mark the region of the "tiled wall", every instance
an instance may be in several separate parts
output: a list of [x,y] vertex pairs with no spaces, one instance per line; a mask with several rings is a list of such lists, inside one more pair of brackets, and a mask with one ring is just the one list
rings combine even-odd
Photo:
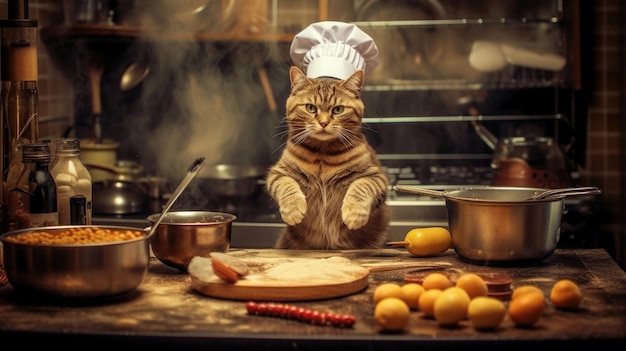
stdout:
[[625,205],[625,198],[621,191],[626,187],[625,173],[626,169],[626,142],[623,136],[626,131],[626,113],[624,100],[626,99],[625,72],[624,67],[626,51],[626,26],[624,25],[626,17],[626,3],[620,0],[595,0],[594,5],[594,26],[593,33],[583,33],[583,35],[592,35],[594,43],[593,56],[593,73],[592,89],[588,120],[588,144],[586,165],[581,170],[582,179],[586,184],[600,187],[603,191],[603,220],[602,231],[610,238],[614,239],[616,260],[624,267],[626,267]]
[[[585,32],[581,35],[592,36],[594,44],[593,54],[593,75],[591,99],[589,111],[587,141],[588,148],[586,165],[581,169],[581,179],[583,184],[597,186],[603,190],[603,218],[601,228],[606,241],[611,241],[610,246],[614,246],[614,255],[621,267],[626,267],[626,211],[626,195],[622,195],[622,188],[626,188],[626,179],[623,175],[626,171],[626,138],[621,137],[626,133],[626,102],[626,74],[624,69],[626,41],[626,2],[619,0],[595,0],[593,4],[594,10],[594,25],[592,33]],[[72,115],[73,97],[72,84],[52,63],[44,46],[40,42],[39,53],[39,95],[42,136],[60,136]],[[30,18],[38,18],[40,27],[53,23],[59,23],[59,17],[62,13],[60,0],[30,0]],[[0,0],[0,15],[6,19],[6,0]]]

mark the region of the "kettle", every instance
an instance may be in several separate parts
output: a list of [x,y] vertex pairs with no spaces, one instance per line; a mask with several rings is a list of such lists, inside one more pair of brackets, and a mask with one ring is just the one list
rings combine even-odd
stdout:
[[483,126],[475,121],[471,122],[481,139],[495,151],[490,167],[494,170],[490,186],[528,187],[541,188],[563,188],[572,186],[572,181],[569,173],[564,155],[560,147],[553,138],[545,137],[509,137],[498,139]]
[[571,180],[562,151],[552,138],[542,137],[507,137],[499,141],[494,151],[494,155],[491,166],[494,170],[491,185],[496,186],[531,187],[538,188],[564,188],[573,186]]

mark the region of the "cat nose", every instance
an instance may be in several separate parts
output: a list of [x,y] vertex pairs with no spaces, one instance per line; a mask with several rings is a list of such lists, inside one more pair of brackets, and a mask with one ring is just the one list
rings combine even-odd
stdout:
[[323,128],[325,128],[328,124],[328,122],[319,122],[320,126]]

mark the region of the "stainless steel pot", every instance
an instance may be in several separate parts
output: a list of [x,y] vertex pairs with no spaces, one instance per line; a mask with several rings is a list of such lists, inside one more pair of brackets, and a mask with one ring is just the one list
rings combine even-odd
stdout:
[[197,179],[200,189],[204,192],[214,196],[228,198],[250,196],[256,192],[259,180],[263,178],[268,168],[260,166],[251,166],[228,164],[220,164],[216,165],[206,165],[199,173]]
[[16,243],[6,239],[12,236],[26,233],[43,231],[53,234],[69,229],[96,228],[107,230],[137,231],[137,228],[110,226],[54,226],[19,230],[6,233],[1,236],[3,266],[10,283],[17,291],[54,298],[82,300],[112,298],[124,295],[136,289],[141,283],[147,274],[150,258],[148,237],[132,240],[92,244],[60,245],[44,245]]
[[147,195],[141,187],[135,182],[123,180],[115,180],[109,179],[93,183],[93,205],[92,212],[95,214],[113,214],[118,215],[138,213],[145,213],[149,203]]
[[139,164],[133,161],[121,161],[116,161],[115,165],[110,167],[92,164],[84,164],[91,171],[98,170],[109,173],[110,177],[97,181],[93,182],[93,213],[100,214],[115,214],[117,215],[139,213],[145,213],[148,206],[148,195],[140,184],[134,178],[143,171],[143,167]]
[[[168,265],[185,271],[190,260],[195,256],[208,257],[209,252],[225,252],[230,248],[232,222],[236,220],[236,216],[226,213],[202,211],[180,211],[166,213],[150,239],[152,250],[155,256],[162,262]],[[153,227],[161,214],[153,214],[147,218]]]
[[[561,220],[564,209],[564,199],[568,194],[564,193],[535,200],[529,200],[532,196],[543,192],[546,189],[515,187],[477,187],[446,191],[437,191],[410,186],[395,186],[394,190],[444,198],[446,207],[453,248],[460,257],[470,262],[489,265],[536,262],[545,259],[553,253],[559,240]],[[578,195],[599,193],[600,189],[592,188],[587,191],[574,191],[570,193]]]

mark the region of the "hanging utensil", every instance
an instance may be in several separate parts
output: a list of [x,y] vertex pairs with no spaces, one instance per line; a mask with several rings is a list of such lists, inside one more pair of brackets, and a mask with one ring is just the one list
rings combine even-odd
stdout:
[[205,157],[200,157],[193,161],[193,163],[189,167],[186,175],[167,202],[164,207],[159,217],[151,227],[147,235],[147,238],[150,238],[154,233],[168,211],[197,173],[201,169],[205,162]]
[[101,58],[94,53],[91,53],[87,59],[87,63],[88,75],[90,80],[91,96],[91,101],[93,124],[93,137],[96,141],[96,143],[100,143],[102,140],[102,123],[101,86],[101,82],[104,69],[104,65]]
[[146,57],[142,56],[138,61],[131,64],[125,69],[120,80],[120,89],[123,91],[127,91],[132,89],[139,85],[147,76],[150,72],[150,67]]
[[481,124],[475,120],[472,120],[471,123],[473,127],[477,134],[480,138],[487,146],[493,150],[495,150],[498,143],[498,138],[494,135],[485,127]]

